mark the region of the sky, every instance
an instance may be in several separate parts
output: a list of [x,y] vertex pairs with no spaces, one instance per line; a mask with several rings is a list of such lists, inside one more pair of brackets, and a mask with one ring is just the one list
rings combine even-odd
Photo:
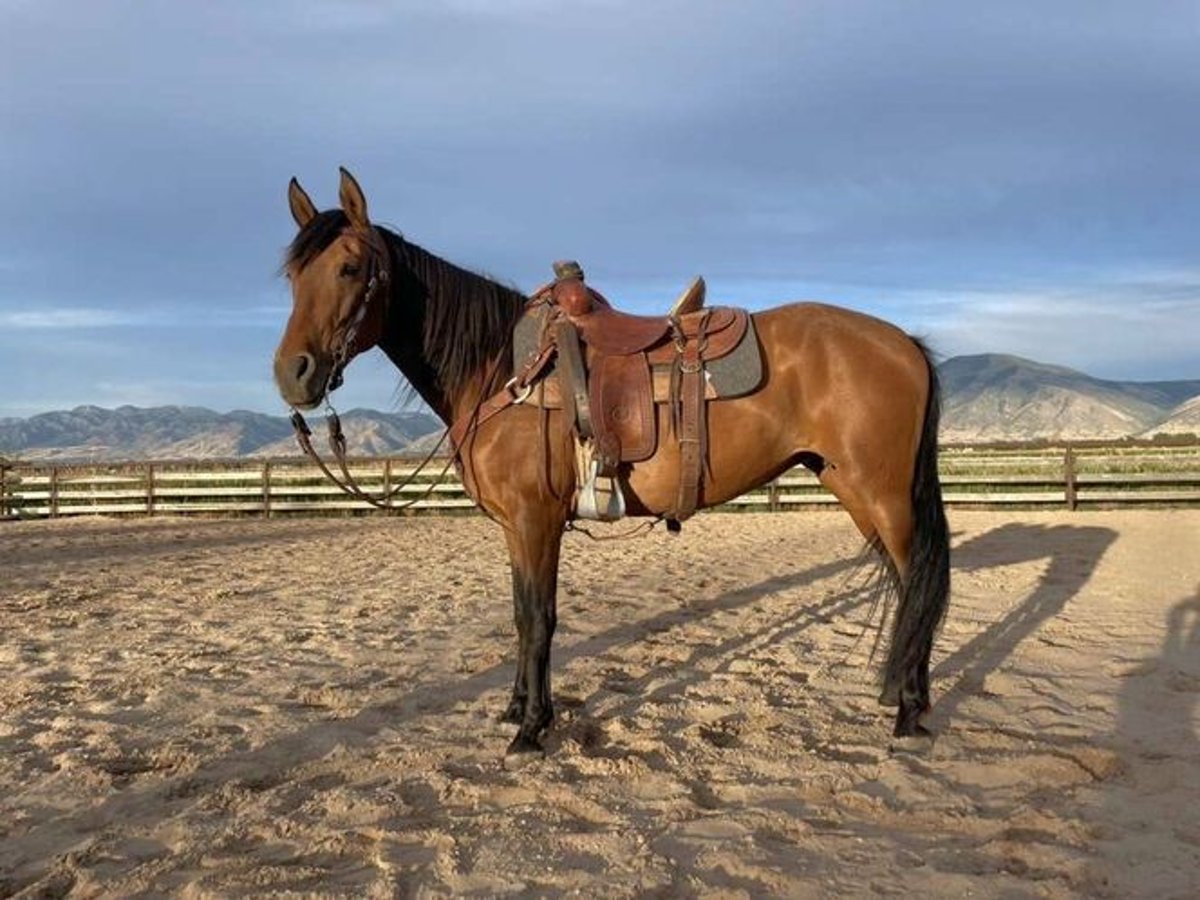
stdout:
[[[295,229],[286,204],[286,182],[296,175],[321,209],[336,204],[338,165],[348,166],[364,188],[373,218],[441,256],[529,291],[548,278],[553,259],[578,258],[596,287],[634,313],[664,310],[693,274],[707,277],[710,301],[760,309],[805,298],[868,311],[927,338],[940,356],[999,351],[1077,368],[1099,377],[1144,380],[1200,377],[1200,4],[1193,2],[1005,2],[618,0],[342,0],[205,0],[0,0],[0,378],[0,418],[80,406],[177,404],[284,413],[271,380],[271,358],[292,302],[278,262]],[[395,408],[398,375],[377,350],[353,362],[337,405]]]

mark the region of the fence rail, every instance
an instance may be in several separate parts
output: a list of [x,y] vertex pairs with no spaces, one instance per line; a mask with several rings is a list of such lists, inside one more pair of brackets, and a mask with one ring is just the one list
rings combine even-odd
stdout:
[[[0,466],[0,518],[37,518],[85,515],[223,515],[348,514],[375,512],[371,507],[344,494],[304,459],[214,460],[67,465],[20,463]],[[949,505],[988,507],[1065,507],[1071,509],[1104,506],[1200,505],[1200,446],[1164,448],[1104,448],[1001,451],[962,449],[943,450],[940,469],[945,499]],[[393,458],[352,459],[349,469],[368,492],[383,491],[412,477],[395,499],[396,506],[427,491],[429,495],[409,508],[412,513],[451,514],[474,508],[452,469],[441,484],[430,486],[443,465],[434,465],[415,477],[413,461]],[[811,472],[799,467],[727,504],[728,509],[787,510],[837,503]]]

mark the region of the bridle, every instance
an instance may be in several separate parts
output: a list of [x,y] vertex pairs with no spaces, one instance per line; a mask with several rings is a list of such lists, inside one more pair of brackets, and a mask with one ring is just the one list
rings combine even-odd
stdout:
[[343,384],[343,372],[353,355],[354,346],[358,331],[375,301],[378,293],[390,284],[390,271],[386,263],[388,257],[386,246],[380,247],[381,239],[374,227],[370,227],[369,236],[364,242],[372,251],[369,257],[367,286],[348,325],[343,329],[341,339],[333,354],[333,364],[319,402],[328,403],[328,396]]
[[343,384],[344,369],[353,357],[358,332],[373,306],[377,304],[380,292],[386,290],[391,282],[387,249],[377,231],[371,226],[364,243],[372,249],[368,265],[368,280],[362,296],[333,353],[333,364],[318,402],[325,405],[329,446],[341,473],[341,478],[332,472],[311,444],[312,432],[301,411],[292,406],[291,422],[300,448],[318,466],[325,476],[347,494],[380,509],[402,510],[424,500],[439,486],[455,459],[453,455],[423,493],[400,504],[393,504],[391,500],[412,484],[442,448],[450,431],[446,429],[434,447],[410,474],[399,484],[379,494],[370,494],[363,490],[350,472],[346,452],[346,443],[339,417],[330,400],[330,394]]

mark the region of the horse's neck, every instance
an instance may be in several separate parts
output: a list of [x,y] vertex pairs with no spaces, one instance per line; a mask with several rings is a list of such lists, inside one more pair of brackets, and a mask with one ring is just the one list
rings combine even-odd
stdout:
[[447,401],[438,385],[436,373],[425,361],[420,351],[420,330],[415,330],[416,340],[396,340],[394,335],[404,333],[404,329],[390,329],[380,343],[380,348],[401,373],[412,389],[437,416],[448,424],[452,419],[452,405]]
[[[442,375],[425,354],[426,316],[431,314],[429,307],[445,295],[444,286],[437,283],[423,283],[407,264],[402,247],[403,238],[386,231],[391,267],[407,273],[405,277],[392,279],[388,319],[380,345],[423,401],[448,425],[466,416],[508,376],[500,372],[505,351],[492,355],[473,374],[454,385],[444,385]],[[412,244],[407,244],[411,248],[450,269],[452,265]],[[428,271],[439,271],[434,267]]]

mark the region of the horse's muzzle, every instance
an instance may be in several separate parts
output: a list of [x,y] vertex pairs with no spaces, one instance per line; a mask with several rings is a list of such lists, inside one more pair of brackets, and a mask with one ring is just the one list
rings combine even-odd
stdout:
[[330,369],[329,363],[320,363],[310,352],[276,356],[274,366],[275,380],[282,397],[289,405],[302,409],[311,409],[317,406],[324,395]]

